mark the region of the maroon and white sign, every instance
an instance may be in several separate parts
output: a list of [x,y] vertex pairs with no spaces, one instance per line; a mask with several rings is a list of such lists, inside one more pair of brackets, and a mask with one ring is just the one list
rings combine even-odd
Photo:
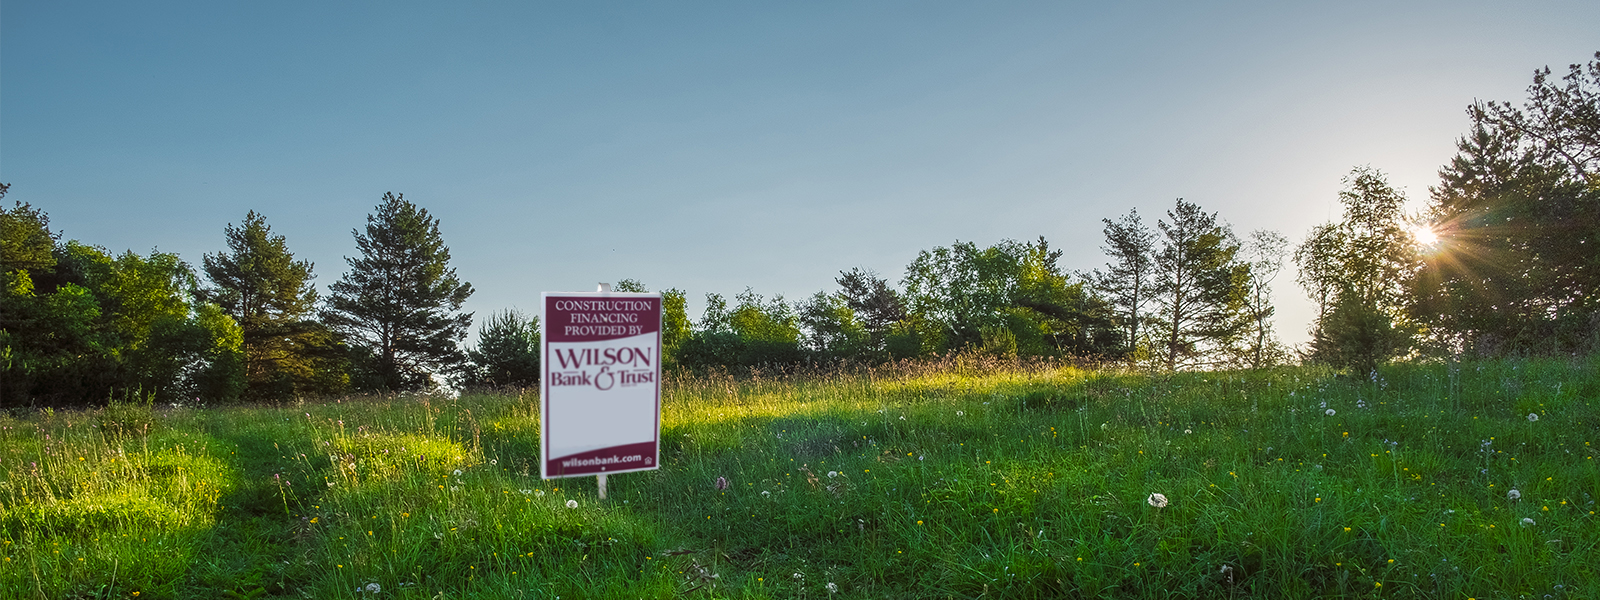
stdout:
[[658,469],[660,418],[661,332],[662,302],[659,294],[623,293],[549,293],[543,293],[542,402],[541,434],[543,478],[551,478]]

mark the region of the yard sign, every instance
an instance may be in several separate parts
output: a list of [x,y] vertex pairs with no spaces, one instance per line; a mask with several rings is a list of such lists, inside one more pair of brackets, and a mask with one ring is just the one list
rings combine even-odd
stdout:
[[543,294],[543,334],[541,358],[541,411],[542,478],[600,475],[657,469],[659,461],[661,346],[661,298],[659,294],[547,292]]

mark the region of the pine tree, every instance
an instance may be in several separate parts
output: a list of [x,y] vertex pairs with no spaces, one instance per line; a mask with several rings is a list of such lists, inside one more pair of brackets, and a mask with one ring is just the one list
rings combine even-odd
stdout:
[[337,283],[331,284],[324,321],[348,334],[355,343],[371,355],[371,381],[366,385],[386,390],[422,390],[432,385],[432,374],[455,370],[463,358],[457,344],[464,339],[473,315],[459,311],[473,290],[469,283],[458,281],[455,269],[448,266],[450,256],[435,218],[398,194],[386,193],[375,214],[368,216],[365,234],[352,230],[361,258],[345,258],[350,268]]
[[1154,252],[1154,233],[1145,226],[1135,208],[1118,221],[1103,219],[1106,244],[1102,249],[1110,259],[1104,272],[1097,270],[1090,276],[1096,290],[1105,295],[1116,310],[1117,319],[1125,330],[1129,353],[1137,358],[1140,348],[1148,346],[1140,337],[1140,326],[1150,317],[1142,313],[1144,306],[1151,301]]
[[1228,349],[1250,325],[1244,310],[1251,268],[1235,258],[1241,246],[1228,227],[1218,224],[1215,213],[1207,214],[1198,206],[1179,199],[1174,209],[1166,212],[1171,222],[1157,221],[1163,240],[1162,248],[1154,257],[1155,295],[1156,313],[1153,317],[1158,358],[1169,369],[1191,366],[1207,366],[1215,361],[1217,352]]
[[263,216],[251,210],[238,228],[229,223],[224,232],[229,252],[203,255],[203,268],[212,285],[204,293],[205,298],[219,306],[240,326],[248,395],[259,398],[283,397],[297,393],[334,391],[318,388],[319,373],[333,367],[321,359],[333,342],[325,327],[311,319],[319,295],[311,283],[313,263],[294,260],[283,235],[273,235]]
[[465,352],[471,363],[463,382],[465,386],[486,388],[509,387],[523,388],[536,386],[540,381],[541,337],[538,317],[528,317],[515,310],[506,310],[493,315],[480,327],[477,346]]

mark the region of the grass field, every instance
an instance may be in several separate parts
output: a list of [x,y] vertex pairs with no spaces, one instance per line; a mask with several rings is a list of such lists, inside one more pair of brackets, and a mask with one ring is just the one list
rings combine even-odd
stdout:
[[1244,373],[1141,374],[965,359],[851,374],[670,380],[665,398],[661,470],[612,476],[607,501],[596,499],[594,479],[539,480],[537,405],[532,395],[360,398],[267,407],[170,408],[118,405],[99,411],[40,411],[0,419],[0,598],[1097,598],[1365,597],[1480,598],[1600,598],[1600,465],[1600,359],[1392,366],[1375,379],[1346,379],[1308,367]]

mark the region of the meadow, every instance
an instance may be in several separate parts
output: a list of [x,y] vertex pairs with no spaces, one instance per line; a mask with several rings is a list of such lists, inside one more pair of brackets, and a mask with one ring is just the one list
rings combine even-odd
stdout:
[[7,598],[1321,598],[1600,598],[1600,465],[1600,358],[1397,365],[1355,380],[1309,366],[1260,371],[1158,374],[968,357],[847,372],[670,378],[665,389],[660,470],[611,476],[607,500],[597,499],[594,478],[539,480],[538,406],[533,393],[347,398],[269,406],[207,407],[116,404],[103,409],[14,412],[0,421],[0,597]]

